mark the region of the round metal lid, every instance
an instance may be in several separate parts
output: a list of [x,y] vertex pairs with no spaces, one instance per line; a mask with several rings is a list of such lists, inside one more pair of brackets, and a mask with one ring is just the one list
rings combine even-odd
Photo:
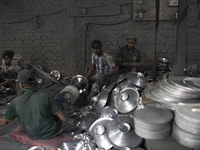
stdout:
[[121,91],[118,96],[116,101],[115,106],[118,111],[122,113],[126,113],[130,112],[137,106],[139,99],[139,95],[138,91],[134,90],[136,89],[130,88],[126,88],[122,90]]
[[108,93],[112,90],[116,83],[114,82],[110,83],[112,84],[106,85],[107,86],[103,87],[103,90],[107,91]]
[[114,147],[121,148],[125,147],[134,148],[138,146],[141,143],[142,139],[143,138],[141,138],[135,134],[134,130],[128,123],[120,122],[120,121],[116,119],[114,120],[113,120],[108,128],[108,134],[109,140]]
[[105,117],[112,118],[116,118],[118,114],[118,111],[114,108],[111,106],[107,106],[102,109],[99,117],[101,118]]
[[171,112],[166,109],[159,108],[151,106],[147,106],[141,109],[136,110],[134,114],[134,122],[137,121],[144,124],[151,125],[159,125],[168,123],[172,121],[173,117],[173,116],[172,112]]
[[114,146],[109,142],[107,134],[108,127],[112,121],[114,119],[110,118],[102,118],[98,119],[94,122],[93,123],[90,127],[89,130],[89,134],[95,139],[96,143],[99,148],[109,149]]
[[143,88],[147,85],[148,81],[144,76],[142,73],[138,72],[137,73],[135,72],[130,72],[126,74],[126,76],[128,80],[129,81],[134,85],[138,87],[139,87]]
[[108,98],[108,91],[102,90],[97,96],[96,95],[94,99],[91,100],[94,100],[95,104],[94,102],[94,106],[93,106],[96,112],[100,112],[102,108],[106,105]]

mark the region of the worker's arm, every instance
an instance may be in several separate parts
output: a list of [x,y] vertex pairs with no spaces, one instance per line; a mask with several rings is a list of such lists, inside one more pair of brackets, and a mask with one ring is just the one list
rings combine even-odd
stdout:
[[88,78],[94,74],[95,70],[96,69],[95,64],[91,64],[90,68],[86,75],[86,78]]
[[0,125],[6,125],[8,122],[3,116],[0,120]]
[[103,78],[106,77],[116,74],[118,71],[118,70],[117,66],[113,66],[115,67],[112,67],[110,71],[102,75]]
[[65,122],[66,120],[66,118],[63,112],[61,111],[60,111],[56,114],[57,116],[60,120],[60,121]]

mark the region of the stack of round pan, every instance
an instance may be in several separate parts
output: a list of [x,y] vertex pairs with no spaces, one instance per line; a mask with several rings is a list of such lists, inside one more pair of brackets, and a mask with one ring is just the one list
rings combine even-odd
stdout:
[[200,104],[179,104],[176,108],[175,113],[175,117],[173,127],[173,137],[180,143],[188,147],[193,148],[199,148],[200,146]]
[[170,109],[175,110],[176,105],[181,102],[184,103],[200,103],[200,78],[188,77],[172,77],[163,80],[159,82],[153,87],[148,89],[149,90],[144,90],[144,92],[143,94],[148,98],[159,102],[166,106]]
[[171,112],[166,109],[159,108],[151,106],[147,106],[143,108],[136,110],[134,114],[134,121],[135,129],[135,133],[139,136],[146,139],[150,139],[154,140],[163,139],[167,137],[171,134],[171,128],[173,117],[173,116],[172,112]]

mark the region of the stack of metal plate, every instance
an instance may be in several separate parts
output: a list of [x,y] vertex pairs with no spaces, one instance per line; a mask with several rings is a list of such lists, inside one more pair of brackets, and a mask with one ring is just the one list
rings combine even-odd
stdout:
[[200,146],[200,104],[182,104],[177,106],[175,112],[175,116],[173,128],[173,137],[180,143],[188,147],[193,148],[199,148]]
[[134,114],[134,118],[135,130],[136,134],[141,137],[147,139],[151,139],[155,140],[162,139],[168,137],[171,133],[171,128],[173,117],[173,116],[172,112],[171,112],[166,109],[159,108],[151,106],[147,106],[143,108],[136,110]]
[[149,90],[144,90],[144,92],[143,94],[148,98],[157,101],[161,103],[165,106],[170,109],[175,110],[176,105],[181,102],[184,103],[200,103],[200,78],[184,77],[173,77],[165,79],[164,79],[156,84],[154,87],[150,88],[147,89]]

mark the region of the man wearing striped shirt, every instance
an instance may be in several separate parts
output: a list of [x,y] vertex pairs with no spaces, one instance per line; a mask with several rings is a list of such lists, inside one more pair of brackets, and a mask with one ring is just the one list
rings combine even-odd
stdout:
[[118,70],[114,61],[113,60],[112,56],[102,51],[102,45],[101,41],[97,40],[93,40],[91,44],[93,54],[92,55],[92,62],[89,70],[86,75],[86,79],[87,77],[89,80],[89,82],[94,82],[93,86],[92,87],[87,99],[88,101],[89,102],[93,96],[97,95],[103,86],[110,83],[114,74],[115,74],[119,71]]

